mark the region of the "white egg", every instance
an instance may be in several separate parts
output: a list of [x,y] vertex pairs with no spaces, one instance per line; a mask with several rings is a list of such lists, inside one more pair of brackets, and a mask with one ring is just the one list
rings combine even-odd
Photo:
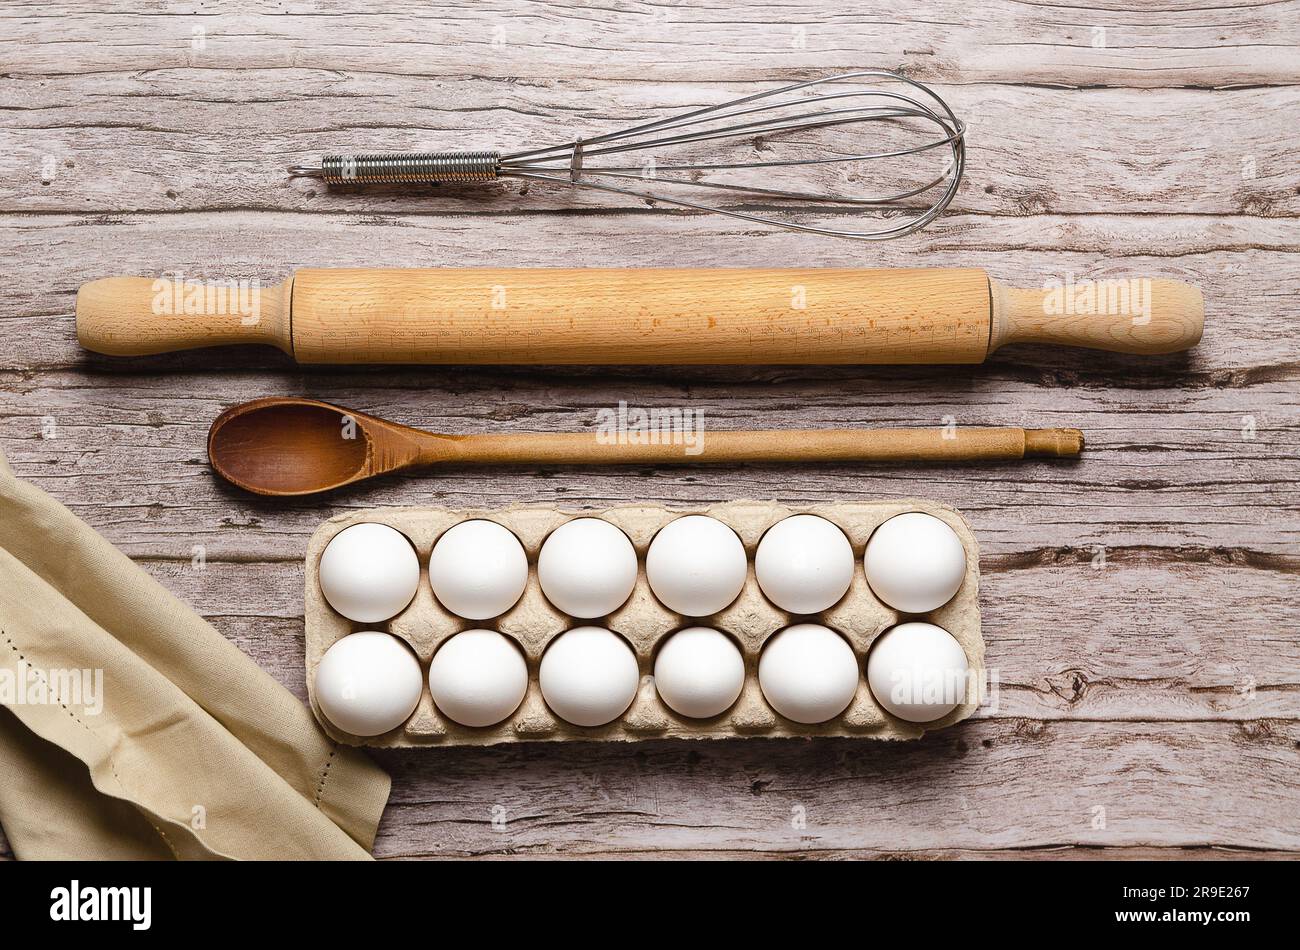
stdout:
[[528,682],[526,660],[514,641],[494,630],[472,629],[455,634],[437,650],[430,665],[428,680],[432,699],[442,713],[459,724],[472,727],[483,727],[497,724],[510,716],[524,699]]
[[781,716],[799,723],[814,724],[828,721],[847,709],[855,694],[859,680],[857,661],[848,643],[834,631],[822,625],[806,623],[791,626],[775,634],[764,646],[759,663],[759,683],[766,700]]
[[496,522],[478,519],[462,522],[452,527],[439,538],[432,551],[428,568],[431,587],[438,601],[450,612],[466,619],[481,620],[502,615],[517,602],[525,589],[528,577],[527,556],[522,545],[513,533]]
[[636,581],[638,567],[635,549],[625,533],[607,521],[590,517],[575,519],[560,526],[548,536],[541,549],[537,565],[538,580],[546,598],[561,611],[575,617],[587,619],[606,616],[622,605],[631,594]]
[[719,631],[705,627],[689,627],[672,634],[659,650],[654,667],[655,685],[662,700],[677,713],[688,718],[710,718],[721,714],[733,705],[742,691],[745,677],[744,663],[739,649],[729,637]]
[[389,634],[375,631],[364,631],[345,636],[327,650],[317,667],[315,675],[315,695],[317,703],[328,720],[341,730],[356,736],[377,736],[398,727],[410,717],[419,702],[423,681],[418,659],[404,642]]
[[403,534],[384,524],[362,523],[348,527],[331,539],[320,558],[318,576],[323,595],[333,609],[346,618],[363,623],[377,623],[397,615],[412,601],[419,584],[419,561],[413,546]]
[[743,588],[747,571],[747,560],[743,545],[733,529],[713,518],[699,515],[689,515],[670,522],[657,533],[651,544],[646,557],[647,580],[656,597],[669,609],[688,616],[703,617],[719,612],[734,601]]
[[891,518],[879,526],[868,541],[864,557],[866,579],[873,592],[888,606],[907,613],[924,613],[941,607],[954,596],[964,580],[966,569],[966,553],[955,530],[938,518],[923,512],[907,512]]
[[855,561],[850,543],[842,530],[829,521],[818,516],[804,514],[786,518],[770,528],[760,542],[755,557],[756,579],[765,596],[777,606],[796,614],[812,614],[828,609],[838,602],[848,590],[853,576]]
[[955,638],[940,626],[922,622],[908,622],[892,627],[875,640],[868,655],[867,670],[868,684],[877,701],[892,715],[910,722],[923,723],[941,719],[965,700],[968,665],[966,654]]
[[604,628],[584,626],[561,633],[548,647],[540,663],[539,684],[543,697],[550,709],[563,720],[579,726],[592,727],[608,724],[624,713],[635,697],[640,682],[636,655],[622,637]]

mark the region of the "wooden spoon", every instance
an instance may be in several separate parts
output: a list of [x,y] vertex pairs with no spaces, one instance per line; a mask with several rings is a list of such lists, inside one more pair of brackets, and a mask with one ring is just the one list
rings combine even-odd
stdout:
[[269,397],[227,408],[213,423],[207,444],[213,470],[232,483],[254,493],[275,496],[309,495],[388,473],[439,464],[664,464],[706,462],[865,462],[972,461],[1078,456],[1084,441],[1078,429],[964,428],[725,431],[700,429],[692,442],[639,440],[635,431],[622,438],[597,428],[587,432],[450,435],[427,432],[319,401],[292,397]]

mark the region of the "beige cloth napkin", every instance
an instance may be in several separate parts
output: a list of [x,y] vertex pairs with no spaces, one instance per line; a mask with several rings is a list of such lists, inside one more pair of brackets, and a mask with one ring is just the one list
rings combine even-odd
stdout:
[[[256,859],[365,859],[391,786],[387,775],[358,750],[339,746],[322,732],[304,705],[225,638],[66,508],[38,489],[15,478],[0,454],[0,822],[16,856],[25,859],[239,858]],[[61,687],[60,702],[41,695],[41,683]],[[102,671],[102,697],[93,689],[96,670]]]

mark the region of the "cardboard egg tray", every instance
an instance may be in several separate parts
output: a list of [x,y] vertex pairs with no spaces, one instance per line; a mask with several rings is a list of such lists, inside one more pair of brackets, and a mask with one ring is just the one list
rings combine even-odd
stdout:
[[[391,747],[478,745],[525,741],[824,736],[911,739],[970,717],[978,705],[978,697],[967,694],[966,702],[941,719],[925,724],[908,723],[887,713],[871,695],[863,669],[873,639],[904,620],[926,620],[949,630],[966,652],[973,682],[983,682],[984,654],[978,599],[978,544],[959,512],[938,503],[917,500],[787,506],[773,502],[735,501],[704,508],[673,508],[649,505],[581,511],[544,507],[470,510],[423,507],[366,509],[327,520],[311,537],[306,554],[305,635],[308,690],[313,712],[329,735],[346,744]],[[522,705],[504,722],[483,729],[462,726],[444,717],[433,703],[426,684],[417,709],[404,725],[381,736],[362,738],[339,731],[321,712],[314,693],[315,670],[329,646],[358,630],[385,630],[409,643],[425,671],[438,647],[457,632],[477,628],[495,629],[513,638],[526,654],[530,684]],[[644,559],[652,538],[663,525],[685,514],[707,514],[731,526],[741,538],[750,561],[745,588],[733,604],[709,618],[688,618],[670,611],[655,598],[645,578]],[[880,602],[867,586],[862,563],[865,545],[878,524],[905,511],[926,511],[955,529],[966,551],[966,577],[952,601],[925,615],[904,615]],[[544,598],[534,568],[545,537],[559,525],[576,517],[601,517],[622,529],[631,538],[641,565],[634,592],[622,607],[605,619],[575,619],[560,612]],[[548,642],[568,629],[585,625],[605,626],[626,638],[637,655],[642,680],[635,700],[622,716],[604,727],[584,728],[563,721],[549,711],[538,686],[538,667]],[[756,670],[762,646],[771,635],[795,622],[819,622],[839,632],[848,640],[858,661],[860,680],[855,698],[843,713],[826,723],[807,725],[784,719],[765,702]],[[415,545],[421,564],[421,581],[415,598],[401,614],[381,624],[363,624],[341,617],[326,602],[318,581],[318,565],[326,544],[343,529],[361,522],[380,522],[400,531]],[[449,527],[469,519],[492,519],[512,531],[522,543],[530,561],[530,577],[522,598],[509,612],[493,620],[469,621],[447,612],[436,600],[428,583],[427,564],[433,544]],[[832,608],[817,615],[792,615],[767,601],[754,577],[753,555],[764,532],[780,520],[799,513],[818,514],[840,527],[851,542],[857,566],[849,592]],[[745,657],[746,681],[740,698],[727,712],[709,720],[693,720],[677,715],[658,697],[652,674],[657,648],[672,632],[693,625],[712,626],[732,636]]]

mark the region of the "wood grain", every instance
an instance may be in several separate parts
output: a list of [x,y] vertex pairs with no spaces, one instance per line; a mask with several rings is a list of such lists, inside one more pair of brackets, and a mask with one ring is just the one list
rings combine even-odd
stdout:
[[[0,198],[43,213],[187,212],[202,208],[362,215],[431,213],[456,217],[548,212],[609,212],[631,205],[627,198],[503,180],[475,187],[371,188],[364,195],[285,175],[287,166],[339,151],[474,148],[516,149],[595,134],[753,91],[752,85],[709,81],[637,84],[592,80],[538,81],[423,77],[271,67],[240,69],[238,82],[224,82],[221,70],[118,71],[85,75],[14,75],[0,87],[7,123],[0,131],[11,173],[0,179]],[[1300,113],[1300,90],[1293,86],[1208,90],[1082,89],[941,82],[935,87],[968,126],[966,182],[947,213],[1006,215],[1156,213],[1285,216],[1300,209],[1300,176],[1294,144],[1259,121],[1261,113],[1294,120]],[[1070,175],[1047,175],[1065,149],[1069,153]],[[236,150],[231,150],[230,129],[243,131]],[[830,173],[813,172],[812,181],[826,184]]]
[[[1300,399],[1293,380],[1264,377],[1252,383],[1191,382],[1182,390],[1160,387],[1162,369],[1130,370],[1122,363],[1110,371],[1019,374],[1017,367],[986,367],[940,377],[934,368],[826,370],[747,368],[729,378],[714,369],[662,369],[651,382],[626,369],[591,368],[585,373],[498,369],[317,373],[300,371],[152,374],[61,371],[0,375],[0,439],[9,457],[34,483],[64,500],[134,556],[188,558],[191,545],[203,543],[212,557],[299,557],[312,530],[329,515],[350,508],[434,500],[439,504],[497,506],[517,501],[598,505],[622,498],[704,503],[746,496],[798,500],[929,497],[959,506],[971,519],[986,554],[1033,558],[1046,551],[1091,552],[1098,546],[1151,551],[1155,556],[1260,559],[1294,556],[1300,536],[1300,496],[1294,466]],[[209,473],[204,448],[208,426],[223,408],[258,395],[302,392],[423,428],[453,432],[582,431],[621,398],[644,407],[690,406],[714,429],[735,429],[758,422],[777,428],[920,424],[992,425],[1001,420],[1043,425],[1078,424],[1088,436],[1087,458],[1080,464],[1033,460],[1010,466],[818,466],[722,466],[703,469],[449,469],[427,476],[395,476],[315,501],[273,502],[228,488]],[[1106,385],[1111,375],[1129,381],[1129,388]]]
[[[140,13],[129,3],[113,2],[90,13],[75,3],[61,2],[22,12],[22,33],[7,32],[0,56],[21,73],[49,75],[178,69],[233,69],[257,64],[318,70],[340,82],[355,74],[481,76],[502,80],[595,77],[641,84],[647,76],[668,71],[670,79],[755,80],[874,66],[911,69],[925,79],[957,77],[965,81],[1149,87],[1287,84],[1295,78],[1293,50],[1300,35],[1294,0],[1226,5],[1216,0],[1143,4],[1112,0],[1089,6],[1057,2],[1031,5],[995,0],[974,11],[960,0],[937,0],[921,9],[906,0],[888,0],[859,11],[804,0],[691,7],[665,2],[593,7],[571,0],[539,6],[520,0],[449,4],[433,10],[418,0],[393,0],[361,10],[343,0],[300,0],[287,4],[222,0],[204,4],[201,14],[180,0],[163,0],[152,13]],[[53,20],[59,24],[59,43],[44,41],[40,28]],[[196,47],[194,27],[204,28],[202,48]]]
[[[170,268],[192,278],[281,280],[297,265],[367,266],[375,261],[371,248],[382,247],[385,265],[415,267],[446,263],[468,266],[499,264],[507,246],[513,262],[526,266],[577,264],[667,266],[786,266],[793,260],[828,265],[983,267],[1000,283],[1029,287],[1070,277],[1123,278],[1146,274],[1200,285],[1206,298],[1207,326],[1203,340],[1193,353],[1144,370],[1140,364],[1044,350],[1027,360],[1024,350],[1005,349],[993,359],[1073,374],[1091,374],[1119,386],[1146,385],[1172,366],[1193,372],[1193,379],[1247,369],[1294,373],[1300,362],[1300,338],[1285,332],[1276,307],[1300,291],[1300,259],[1294,219],[1245,219],[1237,217],[1052,216],[1019,218],[949,216],[916,238],[863,248],[850,242],[824,241],[813,251],[799,235],[740,228],[714,218],[654,212],[538,223],[542,218],[523,214],[522,221],[489,216],[471,221],[459,216],[349,216],[321,221],[311,215],[242,211],[83,217],[44,215],[14,219],[14,247],[8,265],[16,277],[0,290],[5,320],[21,321],[23,332],[11,334],[0,354],[0,368],[31,369],[89,365],[114,373],[144,369],[284,367],[273,353],[205,354],[135,363],[93,359],[77,346],[72,318],[76,288],[109,270],[97,258],[105,243],[114,247],[113,272],[158,275]],[[672,241],[657,237],[667,227]],[[62,263],[52,275],[49,261]],[[250,230],[265,239],[249,240]]]
[[[981,558],[983,624],[988,641],[986,663],[998,675],[997,703],[977,712],[977,718],[1058,721],[1249,722],[1264,719],[1293,720],[1300,691],[1300,646],[1284,632],[1296,608],[1295,581],[1300,565],[1286,563],[1270,571],[1221,559],[1213,563],[1185,561],[1163,564],[1149,552],[1109,551],[1105,566],[1096,566],[1089,552],[1029,559]],[[188,559],[139,559],[148,571],[194,606],[297,696],[305,699],[301,556],[280,561],[258,560],[252,572],[246,562],[210,559],[200,568]],[[1059,621],[1061,591],[1067,591],[1080,614],[1094,619],[1063,627]],[[235,613],[228,600],[234,586],[252,606]]]
[[[1276,814],[1276,801],[1296,796],[1294,765],[1300,733],[1294,723],[1262,722],[1249,725],[1009,722],[976,722],[911,743],[860,744],[849,740],[766,740],[708,743],[646,742],[631,750],[576,743],[556,749],[496,748],[474,755],[382,752],[375,757],[399,777],[375,845],[378,854],[395,857],[556,852],[617,856],[621,851],[674,850],[774,853],[792,857],[858,850],[907,855],[949,849],[977,852],[1067,847],[1221,847],[1294,851],[1300,847],[1300,831],[1293,822],[1261,827],[1260,818]],[[497,777],[490,786],[480,780],[485,767]],[[430,796],[436,797],[436,818],[430,818]]]
[[[724,5],[529,3],[513,0],[439,5],[387,0],[362,10],[337,1],[129,3],[13,5],[0,12],[0,221],[8,278],[0,288],[0,444],[17,472],[71,506],[302,698],[302,549],[319,521],[344,510],[386,504],[504,505],[516,501],[599,507],[632,500],[703,503],[750,496],[796,501],[927,496],[963,509],[981,542],[986,661],[1001,674],[997,707],[915,744],[718,742],[383,753],[395,790],[376,849],[379,856],[906,858],[1293,858],[1299,853],[1300,603],[1300,310],[1300,150],[1300,2],[1098,0],[1092,4],[897,0],[838,8],[792,0]],[[1206,336],[1193,352],[1150,359],[1015,345],[976,367],[581,367],[299,368],[279,354],[246,347],[118,360],[80,351],[71,323],[76,286],[112,274],[280,280],[296,267],[390,266],[979,267],[1009,286],[1040,287],[1049,278],[1155,276],[1198,284],[1206,294]],[[603,130],[784,81],[866,66],[898,67],[936,87],[970,125],[967,178],[947,214],[920,235],[872,246],[827,241],[542,187],[345,193],[284,177],[284,166],[332,150],[511,146]],[[956,466],[760,465],[678,469],[450,468],[433,477],[393,477],[314,501],[270,502],[224,487],[208,472],[202,446],[212,418],[237,401],[273,394],[312,396],[425,428],[457,433],[584,430],[614,404],[698,408],[719,429],[943,425],[1080,426],[1089,438],[1083,461]]]

